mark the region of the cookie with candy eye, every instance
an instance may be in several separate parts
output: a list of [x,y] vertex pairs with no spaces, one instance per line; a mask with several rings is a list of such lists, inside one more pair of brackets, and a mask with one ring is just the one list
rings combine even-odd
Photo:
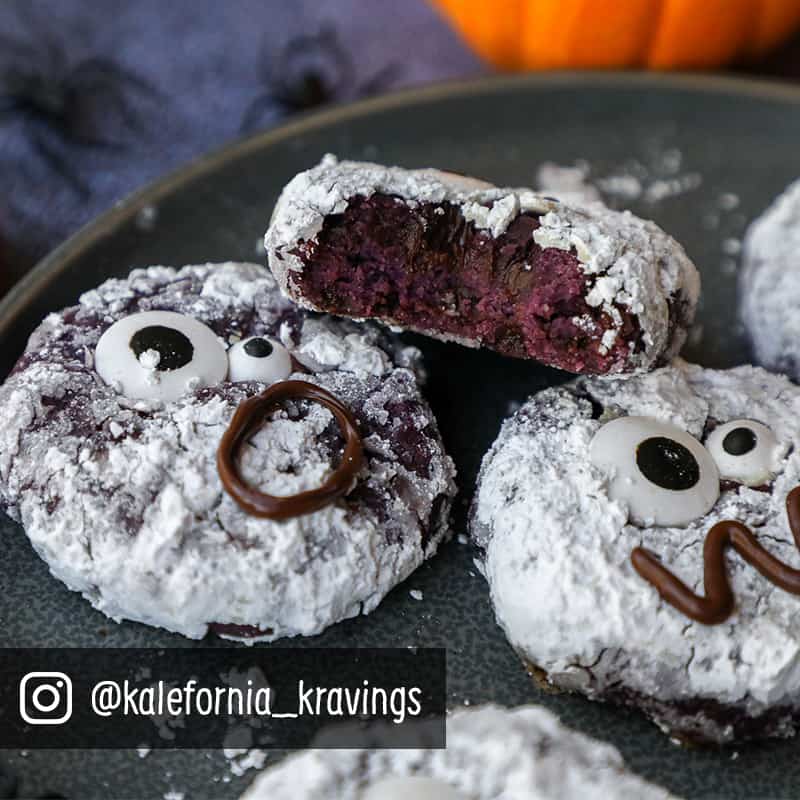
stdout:
[[264,240],[270,267],[285,293],[303,307],[358,319],[371,318],[398,327],[583,374],[611,374],[649,371],[679,352],[691,324],[699,294],[699,274],[679,244],[653,223],[581,198],[575,205],[522,188],[503,188],[433,169],[409,170],[327,157],[318,165],[296,176],[282,191]]
[[532,672],[550,685],[641,709],[672,735],[687,740],[719,742],[792,734],[800,714],[800,493],[800,389],[784,377],[750,366],[718,371],[677,361],[648,375],[621,379],[583,379],[533,395],[504,426],[482,465],[470,517],[471,534],[484,553],[486,575],[498,621]]
[[793,182],[750,226],[743,241],[742,264],[739,274],[740,316],[752,345],[756,363],[775,371],[786,373],[796,381],[800,381],[800,285],[796,266],[800,246],[800,180]]
[[0,499],[58,578],[111,618],[136,620],[198,638],[211,629],[228,637],[269,640],[296,634],[312,635],[337,621],[375,608],[385,594],[435,551],[447,532],[455,472],[419,386],[420,354],[375,328],[303,312],[283,297],[270,273],[259,265],[229,264],[134,270],[127,279],[112,279],[82,296],[78,305],[48,316],[31,337],[27,349],[0,390]]
[[667,800],[672,795],[629,772],[616,748],[564,727],[549,711],[532,705],[508,710],[493,705],[455,712],[447,717],[447,749],[376,749],[374,740],[361,749],[341,750],[316,749],[288,758],[259,775],[240,800],[494,800],[501,798],[512,800],[576,800],[593,797],[615,800]]

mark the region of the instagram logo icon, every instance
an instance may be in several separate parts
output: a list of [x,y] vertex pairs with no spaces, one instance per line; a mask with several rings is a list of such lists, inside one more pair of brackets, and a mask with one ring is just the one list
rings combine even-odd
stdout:
[[19,687],[19,706],[21,719],[32,725],[62,725],[72,717],[72,680],[63,672],[30,672],[21,679]]

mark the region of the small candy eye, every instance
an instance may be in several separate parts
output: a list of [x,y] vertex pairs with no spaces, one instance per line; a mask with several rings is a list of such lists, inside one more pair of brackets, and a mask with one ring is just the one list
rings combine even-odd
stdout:
[[715,428],[708,436],[706,446],[717,464],[721,478],[754,487],[768,483],[777,475],[782,449],[775,435],[767,426],[752,420],[739,419],[728,422]]
[[616,419],[604,425],[595,435],[590,446],[590,461],[609,475],[609,497],[627,505],[630,520],[640,525],[683,526],[705,514],[712,508],[719,496],[719,474],[711,455],[702,444],[688,433],[672,425],[644,417],[630,416]]
[[104,381],[131,399],[156,399],[169,402],[196,388],[217,384],[226,378],[228,363],[226,351],[212,330],[195,319],[179,313],[164,311],[149,311],[131,315],[118,321],[105,331],[98,342],[95,352],[95,369]]
[[392,777],[381,779],[367,788],[361,796],[361,800],[408,800],[412,798],[416,800],[464,800],[463,795],[444,782],[433,778],[414,776]]
[[292,365],[291,356],[284,346],[274,339],[263,337],[252,337],[241,341],[232,346],[228,352],[229,366],[229,379],[234,382],[243,381],[256,381],[267,384],[271,384],[288,378],[292,371]]

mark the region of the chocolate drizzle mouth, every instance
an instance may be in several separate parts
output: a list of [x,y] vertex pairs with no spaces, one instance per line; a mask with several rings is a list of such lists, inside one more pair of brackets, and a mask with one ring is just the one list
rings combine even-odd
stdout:
[[[747,562],[774,584],[792,594],[800,595],[800,569],[794,569],[769,553],[759,542],[754,533],[740,521],[725,520],[713,525],[704,542],[704,580],[705,596],[696,594],[662,564],[653,553],[641,546],[632,550],[631,561],[638,574],[655,587],[663,599],[683,614],[703,624],[711,625],[723,623],[733,612],[734,599],[725,567],[724,554],[725,548],[730,546]],[[789,493],[786,500],[787,518],[796,545],[800,550],[800,485]]]
[[[222,438],[217,454],[217,466],[224,487],[242,509],[253,516],[281,520],[314,512],[326,506],[348,491],[363,462],[363,448],[355,419],[351,413],[334,395],[311,383],[299,380],[277,382],[260,394],[245,400],[239,405],[229,426]],[[265,414],[285,399],[303,399],[315,401],[328,409],[337,421],[345,440],[344,452],[339,465],[320,487],[289,496],[275,496],[260,491],[245,483],[239,474],[237,458],[241,446],[263,423]]]

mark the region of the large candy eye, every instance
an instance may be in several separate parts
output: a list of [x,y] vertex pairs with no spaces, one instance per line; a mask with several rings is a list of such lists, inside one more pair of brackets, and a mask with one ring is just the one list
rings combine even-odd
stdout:
[[599,430],[590,444],[590,460],[609,475],[609,496],[627,505],[630,520],[641,525],[682,526],[705,514],[712,508],[719,496],[719,474],[713,459],[704,446],[692,436],[675,426],[645,417],[630,416],[612,420]]
[[783,454],[783,449],[772,431],[764,425],[756,421],[740,419],[731,421],[715,428],[707,438],[706,445],[717,465],[721,478],[754,487],[769,483],[779,471],[779,464]]
[[226,351],[212,330],[195,319],[175,312],[161,311],[149,311],[131,315],[116,322],[101,336],[95,351],[95,369],[106,383],[118,389],[121,394],[134,399],[156,399],[169,402],[196,388],[217,384],[225,379],[229,366]]
[[270,384],[286,379],[292,372],[291,356],[284,346],[277,341],[266,337],[252,337],[241,341],[232,346],[228,352],[229,366],[229,379],[236,382],[241,381],[255,381]]
[[362,794],[361,800],[408,800],[412,798],[416,800],[464,800],[463,796],[449,785],[439,780],[425,777],[409,776],[405,777],[393,777],[382,779],[368,787]]

